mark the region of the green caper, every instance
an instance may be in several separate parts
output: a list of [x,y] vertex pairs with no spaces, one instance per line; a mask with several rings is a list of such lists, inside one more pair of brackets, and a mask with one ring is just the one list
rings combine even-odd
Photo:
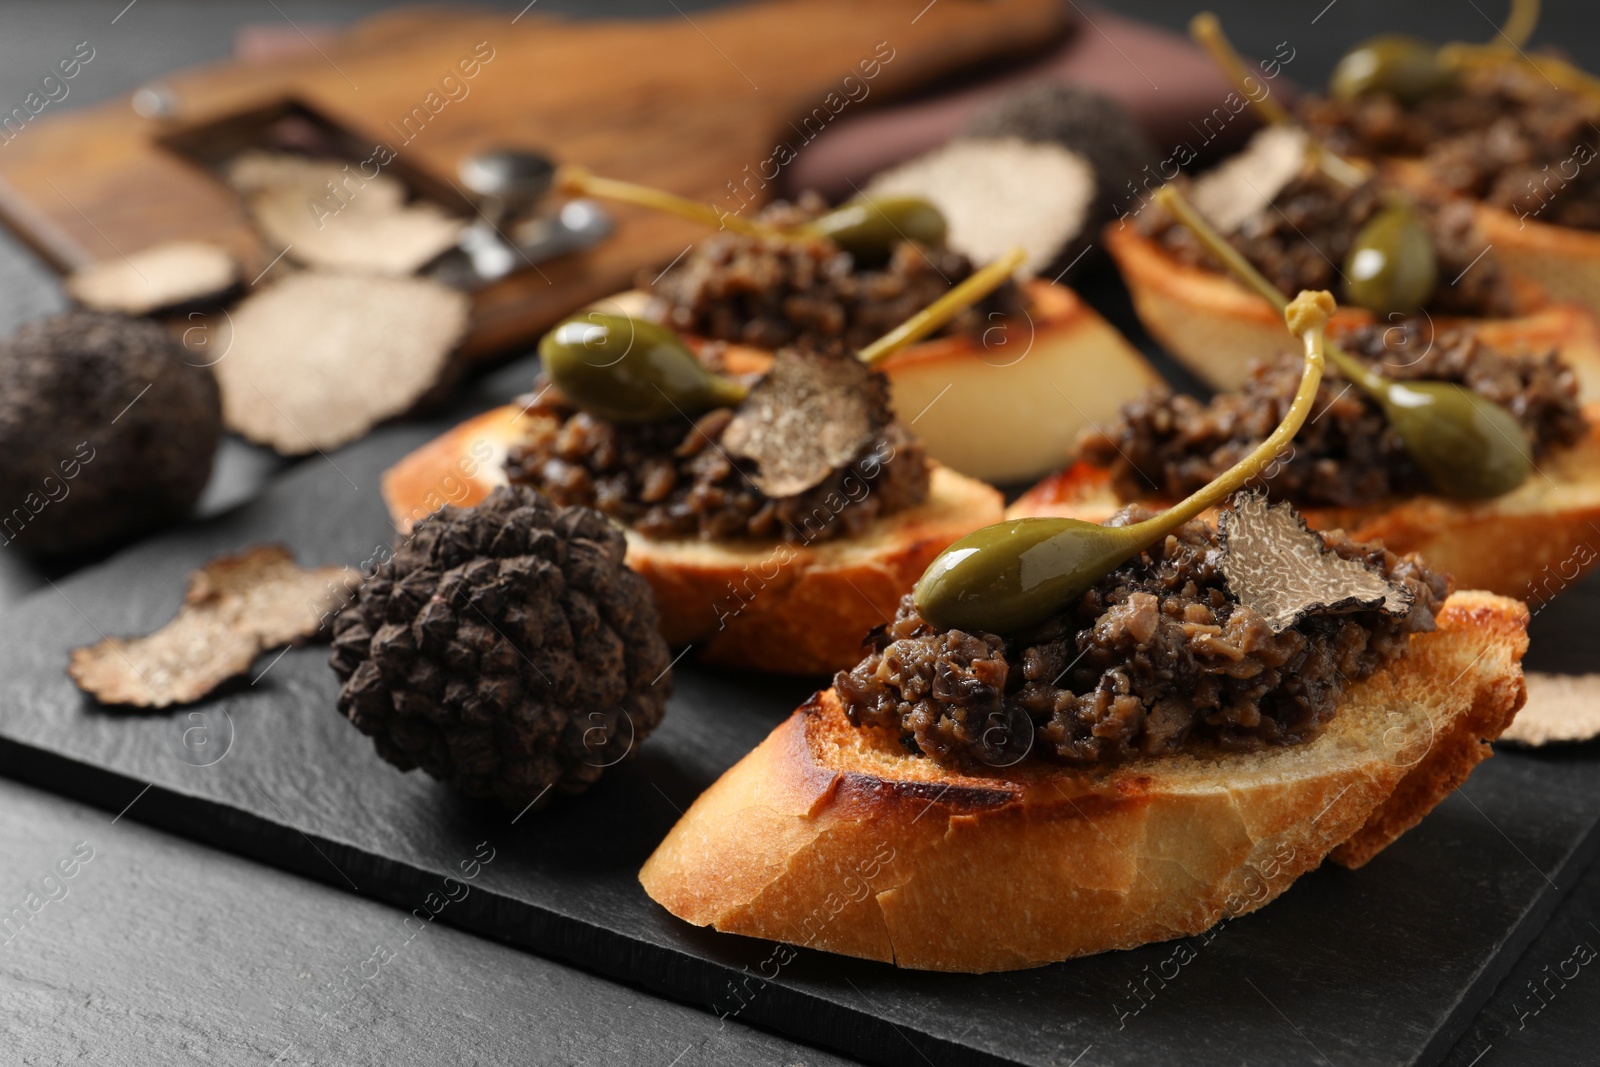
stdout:
[[1428,97],[1447,91],[1457,83],[1456,69],[1442,62],[1437,47],[1428,42],[1402,35],[1383,35],[1363,42],[1342,57],[1336,66],[1330,82],[1330,95],[1336,99],[1348,101],[1373,92],[1387,92],[1406,104],[1414,104]]
[[595,312],[570,318],[549,331],[540,341],[539,352],[546,375],[567,399],[579,408],[610,421],[630,423],[659,421],[677,414],[693,415],[714,407],[735,405],[744,399],[747,390],[740,383],[710,373],[671,330],[657,324],[620,315]]
[[[1345,376],[1380,404],[1400,440],[1439,491],[1445,495],[1478,498],[1499,495],[1520,486],[1531,471],[1531,445],[1525,431],[1510,413],[1486,398],[1456,383],[1429,381],[1396,382],[1377,373],[1332,344],[1326,354]],[[1239,279],[1277,307],[1283,307],[1286,298],[1169,185],[1157,191],[1154,197]]]
[[1345,263],[1345,293],[1348,301],[1382,316],[1412,314],[1420,310],[1432,296],[1438,281],[1437,258],[1432,234],[1415,209],[1409,203],[1397,202],[1382,209],[1361,227],[1351,244]]
[[1526,432],[1508,410],[1479,394],[1450,382],[1390,382],[1380,401],[1388,422],[1405,444],[1407,452],[1441,493],[1450,497],[1487,499],[1512,491],[1527,479],[1533,469]]
[[1224,499],[1262,471],[1292,439],[1308,415],[1323,372],[1325,326],[1334,306],[1330,294],[1303,292],[1284,311],[1292,330],[1305,341],[1306,362],[1299,388],[1281,424],[1245,458],[1179,504],[1143,521],[1123,527],[1102,526],[1080,520],[1057,518],[1029,518],[995,524],[961,538],[939,555],[919,579],[912,596],[920,615],[938,627],[976,632],[1011,633],[1043,621],[1066,607],[1127,560]]
[[802,227],[803,232],[828,237],[863,263],[878,263],[887,260],[894,246],[900,241],[911,240],[929,247],[943,246],[947,236],[947,221],[937,207],[923,198],[912,196],[884,196],[871,199],[857,197]]

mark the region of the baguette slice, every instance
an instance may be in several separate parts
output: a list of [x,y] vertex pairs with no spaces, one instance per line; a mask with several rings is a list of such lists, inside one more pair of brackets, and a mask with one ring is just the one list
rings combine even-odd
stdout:
[[1412,637],[1407,655],[1393,667],[1347,689],[1334,722],[1314,742],[1260,753],[1149,760],[1091,774],[1033,763],[979,777],[954,774],[850,726],[832,690],[816,695],[698,799],[645,864],[639,877],[649,896],[689,923],[927,970],[982,972],[1035,966],[1087,954],[1188,936],[1268,902],[1329,855],[1346,866],[1360,866],[1411,826],[1465,779],[1523,703],[1527,610],[1521,603],[1479,592],[1452,595],[1440,612],[1437,631]]
[[[1215,389],[1235,389],[1243,383],[1250,362],[1272,358],[1293,344],[1281,318],[1266,301],[1223,274],[1183,264],[1156,242],[1127,225],[1111,224],[1104,231],[1105,242],[1128,287],[1137,314],[1151,335],[1189,369]],[[1528,313],[1509,319],[1435,319],[1437,327],[1472,322],[1475,334],[1488,346],[1509,353],[1558,351],[1578,375],[1582,400],[1600,399],[1600,321],[1583,305],[1548,301],[1526,278],[1517,288],[1526,290]],[[1341,305],[1331,321],[1329,335],[1336,338],[1373,321],[1370,311]]]
[[[928,499],[915,508],[880,519],[859,536],[800,544],[756,540],[709,542],[696,539],[658,540],[627,530],[627,563],[651,582],[659,609],[663,634],[671,645],[692,645],[703,661],[779,673],[825,673],[850,667],[860,659],[862,635],[893,617],[899,601],[938,553],[961,536],[1003,518],[1003,498],[994,488],[935,464]],[[382,493],[392,519],[402,533],[443,505],[471,506],[505,482],[504,461],[509,447],[524,436],[532,416],[512,405],[494,409],[462,424],[409,455],[383,474]]]
[[[1454,575],[1458,587],[1480,589],[1540,603],[1574,582],[1600,559],[1600,401],[1584,405],[1590,435],[1575,446],[1544,456],[1534,474],[1514,492],[1486,501],[1465,501],[1432,496],[1417,496],[1361,508],[1320,508],[1298,509],[1313,529],[1343,529],[1358,541],[1380,541],[1394,553],[1417,553],[1435,569]],[[1102,522],[1126,503],[1112,490],[1110,471],[1079,461],[1033,486],[1008,509],[1006,517],[1059,516]]]
[[[1114,418],[1120,406],[1162,381],[1158,373],[1122,335],[1070,288],[1034,279],[1024,284],[1031,306],[1024,329],[986,331],[984,335],[937,337],[911,346],[889,358],[880,366],[890,380],[893,407],[914,429],[931,458],[969,476],[999,484],[1025,482],[1059,467],[1084,429]],[[731,345],[723,357],[735,372],[762,371],[771,363],[770,351]],[[640,315],[647,307],[648,295],[635,291],[601,303],[605,309]],[[691,336],[684,338],[692,344],[705,343]]]

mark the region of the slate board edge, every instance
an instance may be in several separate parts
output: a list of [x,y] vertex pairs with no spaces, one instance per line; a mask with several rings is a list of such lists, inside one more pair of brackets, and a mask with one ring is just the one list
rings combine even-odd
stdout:
[[1462,992],[1455,1007],[1425,1045],[1415,1063],[1421,1065],[1440,1064],[1470,1029],[1474,1020],[1528,950],[1555,912],[1600,855],[1600,820],[1596,820],[1546,878],[1553,888],[1541,892],[1508,934],[1499,952],[1495,953]]
[[[405,910],[414,906],[449,873],[381,857],[351,844],[304,832],[238,807],[92,765],[0,734],[0,775],[93,805],[152,827]],[[643,946],[625,935],[479,887],[442,921],[459,929],[641,987],[702,1010],[743,971],[666,945]],[[917,1067],[924,1064],[989,1067],[1017,1062],[920,1031],[912,1035],[889,1020],[771,981],[738,1017],[740,1022],[891,1067]],[[1511,929],[1501,948],[1472,978],[1412,1064],[1438,1064],[1450,1052],[1588,867],[1600,854],[1600,819],[1596,819],[1547,876],[1554,888],[1541,892]],[[496,919],[505,910],[514,910],[523,921],[512,925]],[[366,889],[345,880],[348,873],[363,879]],[[573,936],[581,924],[589,940]],[[529,914],[538,916],[537,925],[526,924]],[[739,938],[754,946],[766,942]]]
[[[238,807],[89,764],[0,734],[0,775],[99,808],[145,825],[404,910],[412,908],[450,872],[399,862],[320,835],[306,833]],[[742,970],[666,946],[644,945],[618,932],[586,924],[591,940],[585,943],[572,935],[582,921],[479,887],[447,912],[446,925],[639,987],[704,1011],[731,982],[748,977]],[[771,981],[737,1021],[888,1067],[1011,1067],[1016,1061],[920,1031],[909,1034],[887,1018],[847,1007]],[[512,926],[498,920],[496,912],[514,909],[522,921]],[[540,918],[537,927],[525,923],[530,913]],[[351,873],[367,884],[352,888]],[[768,942],[739,937],[754,947]],[[707,1010],[708,1025],[717,1018]]]

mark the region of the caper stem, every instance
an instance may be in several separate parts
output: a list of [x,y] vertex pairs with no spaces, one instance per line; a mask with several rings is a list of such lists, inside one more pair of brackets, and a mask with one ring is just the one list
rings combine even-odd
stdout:
[[599,176],[580,166],[566,165],[557,170],[555,189],[566,194],[597,197],[629,203],[677,215],[715,228],[728,230],[750,236],[787,236],[783,230],[717,210],[714,206],[645,185]]
[[1514,49],[1521,49],[1530,39],[1538,21],[1540,12],[1540,0],[1512,0],[1511,8],[1506,21],[1499,31],[1496,39],[1490,44],[1498,44],[1502,38]]
[[1324,371],[1326,325],[1336,304],[1327,291],[1303,291],[1283,309],[1288,326],[1304,343],[1305,361],[1301,380],[1288,410],[1277,428],[1249,454],[1208,484],[1174,506],[1144,522],[1135,525],[1134,529],[1149,526],[1155,534],[1146,545],[1220,503],[1267,467],[1290,442],[1304,423],[1312,406]]
[[857,356],[870,366],[876,366],[895,353],[936,331],[964,310],[987,296],[1015,272],[1026,259],[1026,250],[1019,246],[974,273],[899,325],[859,351]]
[[1164,185],[1155,192],[1154,199],[1192,233],[1199,242],[1232,273],[1270,303],[1280,312],[1288,307],[1288,298],[1257,270],[1253,264],[1215,229],[1171,184]]
[[[1190,22],[1191,37],[1205,51],[1240,95],[1248,101],[1268,125],[1295,125],[1291,115],[1274,97],[1264,93],[1258,97],[1249,90],[1249,79],[1253,76],[1223,31],[1218,16],[1206,10],[1195,15]],[[1307,150],[1313,162],[1332,178],[1350,187],[1358,186],[1367,179],[1366,172],[1311,138]]]
[[1201,46],[1227,79],[1256,109],[1264,121],[1272,125],[1286,125],[1292,122],[1291,116],[1277,100],[1268,95],[1263,95],[1258,99],[1248,91],[1249,70],[1222,30],[1220,20],[1213,12],[1204,11],[1192,16],[1189,26],[1192,39]]

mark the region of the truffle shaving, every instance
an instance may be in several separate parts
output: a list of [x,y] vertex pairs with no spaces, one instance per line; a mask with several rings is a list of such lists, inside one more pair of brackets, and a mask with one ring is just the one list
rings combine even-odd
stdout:
[[874,429],[870,392],[870,370],[857,359],[803,355],[793,350],[780,350],[770,371],[741,405],[722,436],[722,445],[729,453],[757,464],[750,478],[768,497],[779,498],[799,494],[821,483],[832,472],[849,464],[872,438]]
[[1499,740],[1526,746],[1587,741],[1600,736],[1600,674],[1570,676],[1530,672],[1525,675],[1528,699],[1510,726],[1500,736]]
[[877,176],[865,191],[867,196],[911,195],[924,197],[938,207],[948,221],[948,246],[979,263],[993,261],[1017,245],[1027,250],[1024,270],[1035,273],[1054,261],[1065,247],[1084,234],[1095,198],[1095,175],[1087,159],[1059,144],[1030,142],[1015,136],[992,139],[959,139]]
[[359,584],[359,572],[343,567],[301,568],[282,545],[261,545],[232,556],[218,557],[191,575],[182,607],[172,621],[148,636],[130,639],[112,638],[73,650],[68,673],[78,686],[104,704],[161,708],[201,699],[229,679],[245,673],[261,652],[278,646],[301,643],[325,631]]
[[232,255],[222,247],[205,242],[177,241],[153,246],[121,257],[105,260],[78,269],[65,280],[66,291],[81,304],[89,308],[138,316],[173,306],[193,303],[223,294],[238,281],[238,267]]
[[309,272],[291,275],[252,294],[234,309],[218,349],[224,353],[213,366],[222,391],[225,424],[249,439],[288,455],[331,449],[362,436],[377,423],[407,411],[438,384],[450,365],[450,351],[467,326],[468,297],[428,279],[371,277]]
[[1265,495],[1248,493],[1235,496],[1231,509],[1222,513],[1218,523],[1222,552],[1222,568],[1231,592],[1239,602],[1264,618],[1274,633],[1281,633],[1309,616],[1378,609],[1398,618],[1407,615],[1412,605],[1412,595],[1367,566],[1329,551],[1321,535],[1309,529],[1300,514],[1286,503],[1268,507]]
[[1287,126],[1268,126],[1254,135],[1245,150],[1196,179],[1192,187],[1191,197],[1196,209],[1224,234],[1234,233],[1249,219],[1268,209],[1280,192],[1305,168],[1309,142],[1304,130]]

